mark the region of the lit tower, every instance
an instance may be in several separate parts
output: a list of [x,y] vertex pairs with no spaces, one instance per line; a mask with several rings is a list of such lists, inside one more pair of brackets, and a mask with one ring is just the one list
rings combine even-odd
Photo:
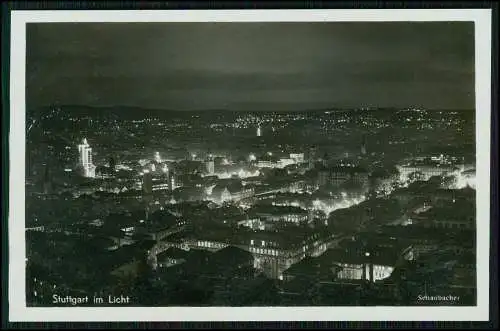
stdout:
[[262,132],[260,122],[257,127],[256,134],[257,137],[261,137],[262,136]]
[[96,167],[95,166],[92,162],[92,149],[89,145],[86,138],[82,139],[82,143],[78,145],[79,157],[79,167],[81,167],[83,176],[92,178],[95,177],[95,171]]

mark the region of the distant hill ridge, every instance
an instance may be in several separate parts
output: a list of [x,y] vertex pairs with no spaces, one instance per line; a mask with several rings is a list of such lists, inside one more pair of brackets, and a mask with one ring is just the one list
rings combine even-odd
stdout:
[[[103,107],[76,105],[52,105],[28,110],[28,113],[33,115],[38,114],[42,114],[49,111],[54,108],[59,108],[63,111],[82,116],[102,116],[139,117],[144,117],[145,114],[152,116],[165,117],[165,116],[186,117],[199,116],[203,117],[207,116],[212,117],[217,114],[226,115],[233,113],[278,113],[282,114],[291,113],[306,113],[343,112],[351,111],[354,112],[371,112],[394,113],[404,109],[391,107],[367,108],[341,108],[337,107],[299,110],[278,110],[264,109],[251,111],[245,110],[217,109],[182,110],[151,108],[145,108],[134,106],[101,106]],[[447,109],[439,110],[437,109],[428,111],[462,112],[473,111],[471,110],[463,110]]]

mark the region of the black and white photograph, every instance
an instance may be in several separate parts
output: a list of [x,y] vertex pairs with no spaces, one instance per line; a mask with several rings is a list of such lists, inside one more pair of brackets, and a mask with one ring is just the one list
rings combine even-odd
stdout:
[[[23,24],[20,46],[12,42],[11,50],[25,52],[11,61],[11,118],[10,154],[21,153],[11,164],[10,201],[21,208],[10,207],[9,236],[20,243],[9,247],[11,259],[10,277],[21,290],[9,294],[27,310],[43,308],[49,313],[60,308],[90,308],[102,311],[100,319],[110,308],[132,317],[135,308],[181,308],[186,319],[190,309],[252,307],[255,320],[264,309],[289,307],[288,319],[303,318],[302,312],[324,309],[329,320],[341,309],[425,308],[438,310],[450,318],[488,318],[489,198],[490,49],[478,50],[489,42],[489,10],[458,10],[449,17],[429,9],[429,16],[406,10],[407,20],[384,10],[343,15],[341,10],[305,11],[295,19],[278,19],[294,10],[259,20],[259,11],[236,14],[203,12],[196,17],[174,11],[150,20],[138,11],[134,22],[128,15],[72,13],[36,16],[18,15]],[[478,40],[478,28],[486,38],[486,42]]]

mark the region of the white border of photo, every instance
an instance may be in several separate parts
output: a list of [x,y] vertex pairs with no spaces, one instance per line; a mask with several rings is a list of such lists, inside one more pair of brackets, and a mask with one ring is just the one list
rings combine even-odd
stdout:
[[[491,62],[491,10],[487,9],[352,9],[346,10],[335,9],[331,10],[156,10],[73,11],[69,10],[27,10],[11,12],[10,124],[9,143],[10,159],[9,190],[9,318],[10,322],[33,321],[41,322],[100,321],[316,321],[483,321],[489,319],[490,172]],[[25,186],[25,168],[25,108],[26,46],[26,23],[63,22],[298,22],[308,22],[333,21],[337,22],[428,21],[474,21],[475,28],[476,135],[477,227],[477,306],[469,307],[397,307],[387,306],[365,307],[139,307],[101,307],[35,308],[26,306],[25,285]]]

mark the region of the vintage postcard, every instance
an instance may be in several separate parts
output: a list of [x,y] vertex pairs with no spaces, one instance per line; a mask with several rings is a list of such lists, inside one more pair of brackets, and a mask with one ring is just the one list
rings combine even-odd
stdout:
[[11,17],[9,272],[9,314],[11,321],[183,321],[488,320],[489,295],[491,11],[490,10],[322,10],[146,11],[13,11]]

